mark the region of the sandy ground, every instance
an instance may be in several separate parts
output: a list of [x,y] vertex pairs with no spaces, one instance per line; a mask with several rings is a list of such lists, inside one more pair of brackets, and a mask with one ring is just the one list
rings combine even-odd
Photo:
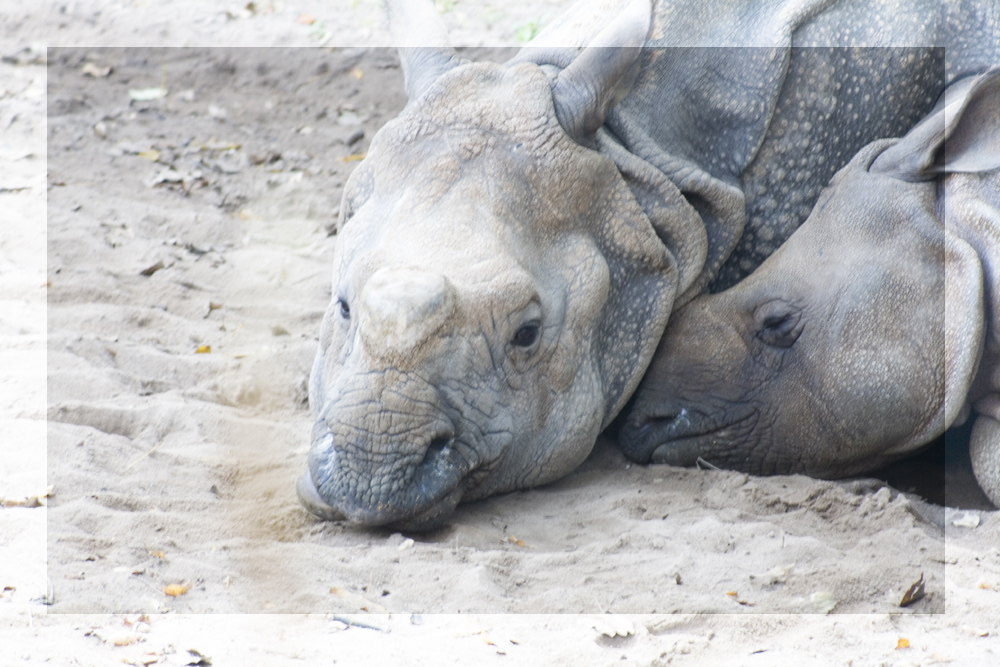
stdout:
[[[388,43],[376,3],[46,2],[28,11],[0,0],[0,189],[0,499],[0,626],[5,664],[370,664],[463,665],[509,660],[528,665],[994,664],[1000,651],[1000,518],[996,512],[948,510],[945,532],[919,516],[916,504],[884,487],[628,465],[610,442],[601,442],[581,471],[556,485],[461,506],[448,527],[427,535],[402,535],[315,521],[297,504],[292,486],[304,467],[309,429],[304,386],[328,292],[328,271],[341,186],[375,131],[405,103],[397,60]],[[508,2],[502,11],[480,2],[441,3],[457,44],[509,46],[567,3]],[[922,574],[927,596],[904,609],[898,602]],[[314,48],[244,49],[197,48],[217,44]],[[476,57],[503,58],[496,49],[472,52]]]

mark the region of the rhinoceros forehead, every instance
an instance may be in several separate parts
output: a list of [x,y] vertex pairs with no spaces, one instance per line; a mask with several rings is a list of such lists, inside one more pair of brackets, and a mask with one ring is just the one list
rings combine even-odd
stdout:
[[557,121],[548,78],[538,66],[528,63],[501,65],[490,63],[470,63],[443,74],[423,96],[407,105],[403,112],[380,132],[386,139],[399,148],[424,137],[446,132],[453,136],[467,131],[470,137],[479,136],[524,143],[529,150],[545,155],[544,146],[558,135],[567,138]]
[[569,172],[593,174],[593,153],[574,142],[561,127],[557,119],[548,78],[538,66],[530,63],[507,65],[475,63],[461,66],[443,75],[421,98],[411,101],[401,115],[386,125],[374,138],[364,165],[383,187],[423,185],[432,196],[459,182],[490,177],[495,188],[503,188],[515,195],[527,195],[526,188],[556,196],[567,190]]
[[617,222],[606,210],[630,197],[612,161],[570,139],[556,119],[548,79],[537,66],[527,63],[511,66],[475,62],[445,74],[424,96],[410,104],[400,117],[386,125],[374,139],[366,159],[353,174],[345,193],[345,208],[356,216],[346,224],[341,242],[347,256],[354,237],[414,254],[420,248],[456,246],[475,254],[477,250],[522,254],[518,249],[548,247],[566,232],[580,231],[595,237],[619,234],[602,229]]

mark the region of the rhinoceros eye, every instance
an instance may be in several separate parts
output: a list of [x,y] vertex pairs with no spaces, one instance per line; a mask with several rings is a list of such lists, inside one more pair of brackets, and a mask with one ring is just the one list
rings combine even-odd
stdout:
[[533,345],[536,341],[540,330],[538,322],[530,322],[520,327],[515,333],[511,340],[511,344],[517,347],[527,348]]
[[339,311],[342,318],[346,320],[350,320],[350,307],[346,300],[342,299],[338,299]]
[[759,307],[753,315],[757,325],[756,337],[766,344],[777,348],[788,348],[792,346],[802,332],[804,326],[801,310],[784,301],[776,300],[765,303]]

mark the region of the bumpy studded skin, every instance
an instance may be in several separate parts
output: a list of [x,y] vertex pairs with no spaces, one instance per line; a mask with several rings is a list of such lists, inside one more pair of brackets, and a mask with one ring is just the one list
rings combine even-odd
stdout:
[[[474,63],[441,45],[447,38],[429,2],[389,2],[410,101],[400,116],[382,129],[345,187],[333,274],[333,298],[323,323],[309,390],[316,427],[299,497],[315,514],[370,524],[428,528],[442,523],[458,502],[549,482],[573,471],[635,391],[672,312],[708,287],[721,288],[747,274],[807,217],[822,186],[865,144],[882,136],[900,136],[928,112],[947,83],[991,60],[996,16],[977,16],[978,3],[831,1],[583,1],[506,64]],[[424,35],[436,48],[419,48]]]
[[964,79],[949,87],[935,111],[899,140],[880,140],[868,145],[834,178],[803,225],[749,277],[725,292],[698,297],[674,314],[620,436],[625,452],[635,460],[690,465],[699,457],[713,464],[759,474],[802,473],[829,478],[867,472],[925,445],[951,426],[972,418],[971,457],[978,482],[995,505],[1000,506],[1000,184],[1000,67],[986,73]]

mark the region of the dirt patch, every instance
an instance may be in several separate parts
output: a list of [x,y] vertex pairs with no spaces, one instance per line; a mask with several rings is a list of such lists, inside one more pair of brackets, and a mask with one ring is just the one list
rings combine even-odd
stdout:
[[[238,662],[390,659],[428,664],[517,657],[526,664],[692,664],[764,658],[768,665],[824,655],[892,661],[899,638],[908,637],[914,662],[944,658],[973,661],[996,649],[995,598],[1000,582],[996,515],[950,516],[949,538],[917,516],[906,498],[798,477],[755,479],[740,474],[632,466],[606,441],[577,473],[555,485],[461,506],[447,528],[428,535],[402,535],[316,521],[296,502],[293,483],[304,468],[309,429],[304,383],[329,295],[330,233],[343,182],[375,131],[405,103],[395,54],[383,50],[317,49],[60,49],[49,52],[47,98],[41,65],[3,63],[5,74],[0,120],[48,108],[48,259],[31,259],[44,245],[28,235],[4,239],[5,290],[4,341],[38,362],[47,329],[48,507],[0,509],[5,535],[0,621],[12,655],[105,662],[156,656],[160,664],[187,664],[201,655]],[[42,454],[45,384],[4,392],[17,436],[36,445],[4,459],[12,495],[37,495],[44,476],[25,476]],[[2,165],[24,190],[10,194],[27,221],[44,219],[46,189],[37,166],[13,144]],[[898,600],[922,573],[928,594],[919,603],[900,609]],[[30,139],[46,126],[8,122],[8,143],[22,129]],[[330,616],[268,615],[260,612],[319,612]],[[714,612],[720,615],[659,616],[669,612]],[[30,512],[47,512],[47,533]],[[525,613],[565,612],[585,615],[531,616]]]

